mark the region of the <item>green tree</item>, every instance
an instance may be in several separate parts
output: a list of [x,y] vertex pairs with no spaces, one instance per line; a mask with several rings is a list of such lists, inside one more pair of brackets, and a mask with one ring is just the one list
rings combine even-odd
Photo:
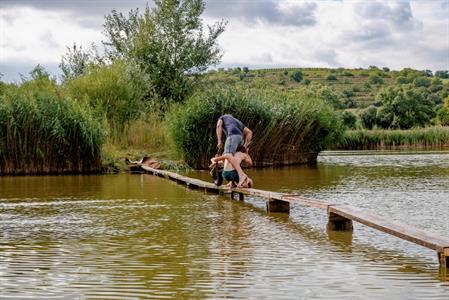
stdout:
[[376,123],[377,108],[373,106],[370,106],[361,112],[360,115],[361,122],[363,127],[367,129],[372,129]]
[[170,101],[181,102],[192,93],[193,89],[200,81],[200,74],[210,66],[215,65],[220,61],[222,54],[217,44],[217,39],[224,30],[226,24],[223,20],[208,27],[207,34],[204,30],[201,15],[205,8],[204,0],[155,0],[155,8],[151,9],[147,7],[142,15],[136,10],[130,11],[128,17],[114,11],[106,17],[105,33],[108,40],[105,44],[108,48],[108,54],[110,58],[122,57],[126,60],[136,65],[147,75],[151,91],[149,97],[161,101],[163,105]]
[[97,65],[104,63],[104,59],[98,53],[96,46],[92,43],[90,50],[88,51],[83,50],[82,46],[77,46],[76,43],[71,47],[67,47],[67,52],[63,56],[59,65],[62,72],[62,81],[67,81],[67,80],[75,78],[84,74],[89,66]]
[[348,111],[344,111],[341,116],[343,124],[348,128],[353,129],[355,129],[356,125],[357,118],[356,115]]
[[408,86],[398,86],[394,87],[389,87],[380,91],[375,99],[383,103],[382,114],[390,116],[384,120],[392,120],[389,125],[384,121],[381,127],[386,127],[406,129],[418,126],[422,127],[429,124],[431,119],[435,116],[434,108],[434,104],[428,97],[428,92],[423,88],[415,88]]
[[431,80],[429,78],[425,77],[418,77],[414,79],[413,83],[415,87],[429,87],[431,83]]
[[435,76],[441,78],[449,78],[449,71],[445,70],[440,70],[435,72]]

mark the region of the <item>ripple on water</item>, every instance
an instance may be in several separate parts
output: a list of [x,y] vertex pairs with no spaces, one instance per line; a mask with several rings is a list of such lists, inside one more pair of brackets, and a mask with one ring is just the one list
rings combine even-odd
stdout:
[[[290,216],[263,213],[264,203],[261,199],[248,197],[248,203],[243,203],[218,196],[208,196],[157,177],[120,175],[114,176],[94,177],[91,186],[86,178],[85,184],[91,195],[77,189],[66,197],[34,197],[31,192],[28,199],[0,197],[0,288],[3,297],[128,299],[145,298],[189,299],[194,298],[280,299],[316,298],[351,299],[447,299],[449,278],[438,270],[434,253],[415,245],[386,235],[366,227],[356,225],[354,233],[340,232],[325,232],[326,214],[319,210],[293,205]],[[443,182],[436,183],[430,179],[419,182],[415,171],[407,170],[404,181],[415,180],[412,184],[401,182],[398,171],[388,178],[388,172],[363,172],[355,167],[347,168],[338,164],[321,164],[315,169],[274,170],[272,174],[265,170],[260,178],[255,170],[254,177],[261,187],[271,184],[262,180],[275,176],[283,179],[284,190],[295,190],[315,198],[345,202],[372,209],[379,209],[396,219],[402,220],[404,213],[420,226],[427,226],[432,217],[446,216],[438,209],[417,210],[413,200],[437,206],[446,190]],[[446,179],[444,172],[436,173],[434,178]],[[127,198],[120,194],[125,188],[129,194]],[[419,190],[429,184],[433,185],[430,189]],[[428,199],[429,192],[436,199]],[[388,182],[397,182],[393,188]]]

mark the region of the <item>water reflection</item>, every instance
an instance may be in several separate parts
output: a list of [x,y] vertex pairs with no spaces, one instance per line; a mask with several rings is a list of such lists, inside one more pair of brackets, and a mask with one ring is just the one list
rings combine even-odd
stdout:
[[[290,214],[265,214],[264,200],[249,197],[243,202],[230,200],[228,196],[207,195],[199,191],[190,190],[171,181],[148,175],[105,176],[0,177],[0,288],[2,297],[61,298],[222,298],[252,299],[343,298],[446,299],[449,291],[449,278],[445,270],[439,270],[434,252],[357,224],[354,233],[326,232],[327,217],[323,211],[294,205]],[[333,153],[322,157],[317,168],[300,167],[296,168],[250,170],[259,188],[272,190],[295,191],[313,198],[344,202],[381,211],[397,219],[436,231],[447,232],[447,195],[449,178],[446,153],[435,157],[440,163],[431,164],[428,171],[416,157],[405,156],[401,166],[390,167],[389,162],[400,158],[378,155],[369,158],[376,167],[365,166],[366,160],[360,156]],[[199,172],[195,176],[208,178],[208,174]]]

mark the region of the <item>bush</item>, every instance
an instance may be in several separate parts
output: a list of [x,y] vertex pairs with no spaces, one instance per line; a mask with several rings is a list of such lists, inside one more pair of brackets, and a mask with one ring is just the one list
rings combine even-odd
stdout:
[[1,174],[19,174],[74,172],[86,172],[99,171],[101,167],[101,159],[100,152],[103,139],[101,124],[94,118],[90,109],[81,103],[74,102],[63,96],[56,83],[48,78],[48,74],[39,74],[34,73],[31,80],[24,83],[20,87],[9,90],[0,97],[0,168]]
[[215,89],[196,95],[187,101],[185,105],[176,105],[170,112],[167,118],[173,140],[176,146],[189,164],[197,168],[207,167],[209,159],[216,153],[216,137],[215,130],[216,122],[221,115],[227,113],[235,116],[254,132],[253,141],[250,148],[251,155],[256,163],[279,163],[283,160],[291,160],[294,155],[311,152],[317,152],[323,149],[341,133],[341,123],[337,114],[319,98],[306,98],[306,92],[301,90],[294,94],[288,94],[276,91],[265,92],[224,89]]
[[414,79],[413,83],[415,87],[429,87],[431,83],[431,80],[429,78],[425,77],[418,77]]
[[440,70],[435,72],[435,76],[441,78],[445,79],[449,78],[449,71],[447,70]]
[[337,79],[337,77],[335,75],[331,74],[329,74],[326,78],[326,80],[332,81],[336,81]]
[[296,82],[300,82],[303,78],[303,75],[301,71],[297,71],[292,75],[292,79]]
[[446,106],[442,106],[437,112],[437,117],[438,123],[444,126],[449,126],[449,108]]
[[372,129],[376,123],[377,108],[373,106],[371,106],[361,112],[360,115],[361,123],[364,128],[368,129]]
[[399,84],[408,84],[409,82],[408,78],[404,76],[399,76],[396,78],[396,82]]
[[426,90],[422,88],[417,89],[412,87],[397,86],[395,87],[389,87],[380,91],[375,99],[383,103],[384,113],[393,115],[392,123],[387,127],[406,129],[418,126],[422,127],[430,124],[430,120],[436,115],[433,109],[434,103],[428,99]]
[[134,75],[128,71],[124,63],[117,62],[109,66],[90,68],[84,75],[68,81],[66,84],[66,90],[67,94],[77,101],[81,101],[89,103],[91,107],[93,107],[100,118],[103,114],[107,119],[110,127],[113,131],[113,136],[121,134],[125,126],[131,121],[137,119],[143,109],[143,97],[146,93],[145,84],[140,77]]
[[356,125],[357,118],[356,115],[348,111],[344,111],[341,116],[344,127],[345,126],[350,129],[355,129]]
[[376,75],[371,75],[369,79],[370,81],[370,83],[375,84],[379,84],[379,85],[384,83],[383,79],[380,76]]

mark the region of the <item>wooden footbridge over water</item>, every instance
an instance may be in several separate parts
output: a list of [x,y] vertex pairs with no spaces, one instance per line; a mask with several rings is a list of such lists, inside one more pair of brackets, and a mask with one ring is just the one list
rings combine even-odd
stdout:
[[260,190],[249,188],[234,188],[230,190],[225,188],[218,187],[214,184],[197,179],[192,178],[168,171],[156,169],[142,165],[141,167],[145,172],[175,181],[180,184],[184,184],[190,188],[203,190],[207,192],[218,194],[230,193],[232,200],[237,194],[240,200],[244,200],[245,195],[261,197],[266,199],[266,207],[268,212],[280,212],[289,213],[291,203],[322,209],[327,211],[328,219],[327,230],[338,230],[353,231],[353,221],[357,222],[400,238],[420,245],[436,251],[438,256],[439,262],[442,267],[449,268],[449,238],[437,235],[411,226],[406,224],[390,220],[386,217],[377,215],[371,211],[344,204],[331,204],[320,201],[303,198],[296,194],[290,194]]

